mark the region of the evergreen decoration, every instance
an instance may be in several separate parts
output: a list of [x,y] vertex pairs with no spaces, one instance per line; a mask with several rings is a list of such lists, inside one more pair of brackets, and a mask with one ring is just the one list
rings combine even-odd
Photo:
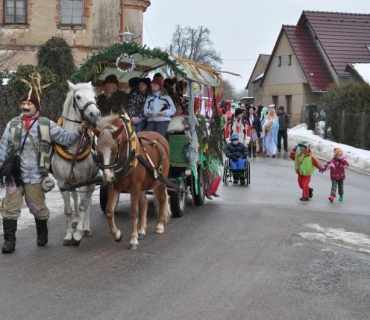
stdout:
[[76,69],[72,52],[70,47],[66,41],[62,37],[58,36],[54,36],[44,43],[40,48],[37,54],[38,67],[45,67],[49,68],[52,72],[56,74],[64,81],[70,78],[74,73]]
[[[135,68],[135,61],[134,57],[131,56],[126,53],[122,53],[116,60],[116,64],[117,70],[118,70],[122,73],[128,73],[132,72]],[[129,68],[125,69],[121,69],[119,66],[119,63],[123,57],[124,59],[125,57],[130,59],[131,63],[131,66]]]
[[125,42],[123,43],[116,43],[109,47],[101,50],[88,57],[76,73],[72,75],[71,80],[74,83],[91,81],[96,78],[112,63],[116,62],[118,56],[119,57],[125,53],[130,56],[137,53],[146,58],[157,58],[163,61],[163,65],[166,65],[170,67],[174,73],[186,79],[186,74],[179,68],[177,63],[171,59],[167,53],[157,48],[153,49],[148,48],[146,45],[140,46],[135,42]]

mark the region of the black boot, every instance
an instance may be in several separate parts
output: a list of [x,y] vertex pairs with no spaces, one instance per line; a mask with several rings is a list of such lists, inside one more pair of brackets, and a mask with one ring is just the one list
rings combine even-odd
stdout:
[[253,148],[249,147],[248,148],[249,157],[253,156],[252,155],[252,149]]
[[3,246],[2,247],[2,253],[11,253],[15,250],[16,236],[15,236],[17,228],[17,220],[5,219],[3,219],[3,223],[4,237],[5,242]]
[[48,235],[47,220],[40,220],[35,218],[37,233],[37,245],[40,246],[45,246],[48,242]]
[[253,153],[253,157],[256,157],[256,146],[254,146],[252,147]]

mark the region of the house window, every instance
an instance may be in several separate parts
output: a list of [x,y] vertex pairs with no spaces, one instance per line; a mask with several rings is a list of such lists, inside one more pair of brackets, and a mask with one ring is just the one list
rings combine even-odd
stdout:
[[277,57],[279,58],[279,61],[278,66],[280,67],[282,64],[282,57],[281,56]]
[[272,102],[275,106],[276,109],[279,105],[279,96],[272,96]]
[[367,46],[367,48],[369,51],[370,53],[370,44],[365,45]]
[[83,0],[61,0],[61,24],[74,25],[82,25],[83,23]]
[[290,95],[286,95],[285,97],[286,109],[286,113],[288,114],[292,114],[292,96]]
[[25,24],[26,22],[26,0],[4,0],[4,23],[7,24]]
[[290,65],[288,66],[292,65],[292,55],[289,55],[288,65]]

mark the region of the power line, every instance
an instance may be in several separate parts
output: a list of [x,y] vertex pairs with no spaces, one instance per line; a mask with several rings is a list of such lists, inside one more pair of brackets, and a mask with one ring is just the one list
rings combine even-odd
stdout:
[[155,48],[156,46],[154,40],[153,40],[149,31],[147,27],[144,19],[143,18],[143,22],[146,30],[149,36],[149,37],[151,40],[154,46]]

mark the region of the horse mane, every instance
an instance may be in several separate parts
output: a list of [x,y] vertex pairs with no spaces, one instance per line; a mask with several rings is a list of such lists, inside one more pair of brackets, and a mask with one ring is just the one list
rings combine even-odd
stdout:
[[99,137],[99,143],[101,143],[104,145],[112,148],[112,147],[116,146],[116,144],[112,136],[111,132],[118,126],[118,129],[122,124],[122,123],[118,115],[114,114],[116,115],[113,115],[102,117],[97,121],[97,129],[101,131]]

